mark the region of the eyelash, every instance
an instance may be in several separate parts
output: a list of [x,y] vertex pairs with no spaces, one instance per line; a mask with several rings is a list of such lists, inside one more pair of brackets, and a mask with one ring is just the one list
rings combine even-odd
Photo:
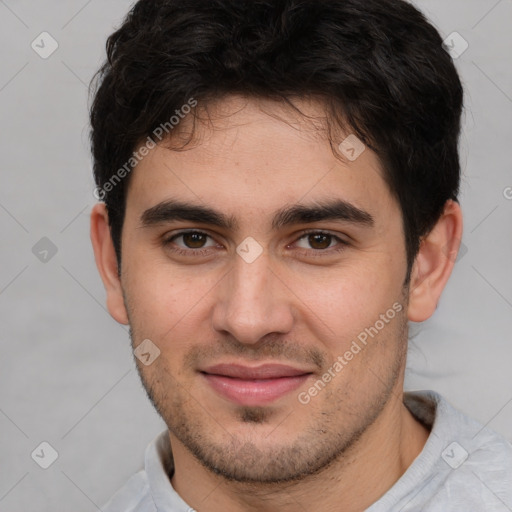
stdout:
[[[211,247],[204,249],[184,249],[179,247],[173,246],[173,241],[178,238],[188,234],[197,234],[204,235],[209,238],[214,239],[211,235],[202,231],[194,230],[187,230],[174,234],[163,241],[164,247],[168,248],[174,253],[182,256],[193,257],[209,256]],[[346,249],[350,244],[346,241],[335,235],[327,231],[315,230],[305,230],[295,242],[299,241],[313,234],[320,235],[325,235],[330,237],[338,243],[338,248],[314,249],[298,249],[303,254],[312,255],[321,257],[326,254],[338,253]]]

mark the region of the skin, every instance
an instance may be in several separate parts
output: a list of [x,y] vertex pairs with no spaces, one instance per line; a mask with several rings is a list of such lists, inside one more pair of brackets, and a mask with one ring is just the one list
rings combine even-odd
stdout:
[[[383,180],[378,157],[368,148],[353,162],[333,153],[322,128],[323,107],[318,101],[295,101],[300,110],[317,118],[307,120],[280,103],[231,96],[209,106],[210,122],[197,122],[194,142],[181,152],[157,146],[138,164],[130,179],[122,238],[122,269],[119,277],[104,204],[95,205],[91,218],[91,235],[97,264],[105,286],[109,311],[118,322],[130,325],[133,347],[150,338],[162,353],[149,367],[135,360],[148,395],[168,426],[175,466],[172,484],[185,501],[199,511],[279,511],[315,510],[352,512],[365,509],[391,488],[421,451],[430,433],[408,411],[402,403],[408,320],[420,322],[432,316],[454,263],[462,233],[462,214],[458,203],[449,200],[435,228],[424,238],[413,266],[410,287],[404,288],[406,256],[400,209]],[[223,397],[212,389],[198,370],[222,362],[252,365],[278,361],[313,372],[300,388],[262,407],[243,407]],[[338,220],[296,223],[274,229],[271,223],[277,210],[296,204],[308,205],[341,198],[372,215],[373,226]],[[170,199],[211,208],[237,221],[229,230],[198,221],[162,221],[145,226],[141,216],[151,207]],[[298,400],[298,393],[308,391],[348,349],[363,329],[371,327],[397,302],[403,308],[305,405]],[[264,251],[256,260],[248,264],[235,250],[248,237],[254,238]],[[209,236],[169,238],[189,229],[199,230]],[[334,238],[310,237],[304,230],[326,232]],[[185,131],[192,126],[188,118],[179,126]],[[336,237],[349,243],[342,246]]]

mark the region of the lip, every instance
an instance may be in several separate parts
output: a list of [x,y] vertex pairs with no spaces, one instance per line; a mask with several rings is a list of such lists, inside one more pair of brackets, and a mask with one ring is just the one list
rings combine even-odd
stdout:
[[280,398],[301,386],[311,375],[311,371],[280,364],[264,364],[256,367],[252,367],[235,364],[219,364],[203,369],[201,373],[212,389],[222,396],[240,405],[255,406],[267,404]]
[[224,363],[208,367],[202,370],[204,373],[246,380],[269,379],[287,377],[294,377],[308,373],[312,373],[310,370],[297,368],[283,364],[271,363],[264,364],[254,367],[237,364],[230,364]]

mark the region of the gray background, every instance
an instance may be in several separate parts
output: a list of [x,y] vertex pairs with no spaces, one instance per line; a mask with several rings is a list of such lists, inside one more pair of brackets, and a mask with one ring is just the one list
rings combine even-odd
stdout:
[[[126,328],[115,323],[104,308],[105,294],[94,264],[88,233],[89,212],[94,202],[87,128],[87,84],[103,59],[105,38],[118,26],[131,4],[122,0],[56,1],[0,0],[0,40],[2,51],[0,78],[1,144],[0,228],[2,235],[0,281],[0,511],[94,511],[136,471],[142,468],[144,448],[165,426],[148,402],[135,370]],[[512,439],[512,199],[512,152],[512,30],[512,0],[425,0],[414,2],[429,16],[444,37],[457,30],[470,46],[456,62],[466,88],[466,108],[461,152],[464,173],[461,198],[465,224],[463,242],[466,252],[459,260],[436,313],[427,323],[411,326],[416,335],[411,342],[406,389],[436,389],[463,411]],[[30,456],[43,440],[50,443],[60,455],[54,464],[43,471]],[[42,59],[30,46],[42,31],[48,31],[60,46],[48,59]],[[45,236],[58,248],[41,262],[32,249]]]

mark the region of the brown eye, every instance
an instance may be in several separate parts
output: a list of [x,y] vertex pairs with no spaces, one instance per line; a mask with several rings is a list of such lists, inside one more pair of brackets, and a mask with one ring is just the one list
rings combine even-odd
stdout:
[[195,250],[196,251],[215,247],[215,242],[210,235],[203,232],[195,231],[186,231],[174,235],[170,237],[163,242],[167,248],[172,248],[174,247],[180,250],[190,251],[191,256]]
[[196,249],[203,248],[205,244],[208,237],[204,234],[200,233],[186,233],[181,236],[186,247],[192,249]]
[[313,234],[308,235],[308,242],[312,248],[317,250],[326,249],[331,245],[333,237],[328,234],[319,233]]
[[325,231],[309,231],[304,233],[295,243],[295,246],[301,250],[303,254],[310,253],[308,254],[318,256],[321,255],[331,255],[343,250],[349,246],[349,243],[335,235]]

